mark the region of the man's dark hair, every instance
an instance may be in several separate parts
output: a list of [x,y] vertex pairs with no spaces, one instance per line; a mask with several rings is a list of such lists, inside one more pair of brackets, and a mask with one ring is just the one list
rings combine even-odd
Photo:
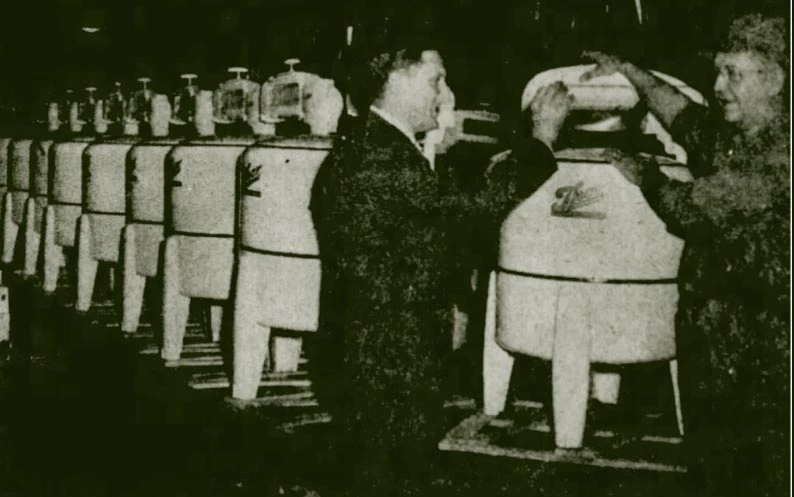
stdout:
[[400,37],[374,48],[366,47],[361,50],[351,74],[351,95],[354,104],[359,113],[366,113],[370,105],[380,97],[390,74],[395,71],[407,68],[421,61],[422,53],[429,50],[440,50],[439,43],[435,40],[427,36]]

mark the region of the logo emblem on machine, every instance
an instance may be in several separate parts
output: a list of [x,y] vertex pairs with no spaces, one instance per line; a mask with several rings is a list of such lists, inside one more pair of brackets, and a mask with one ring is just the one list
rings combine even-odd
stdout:
[[47,151],[43,142],[37,142],[37,146],[35,148],[35,157],[39,160],[41,160],[47,156]]
[[138,184],[138,178],[136,174],[137,164],[137,157],[133,154],[129,154],[127,161],[128,162],[129,180],[130,184]]
[[[38,143],[38,144],[33,150],[33,154],[30,161],[31,166],[38,168],[42,168],[46,169],[48,167],[47,158],[47,153],[42,143]],[[44,174],[46,175],[46,171]]]
[[556,200],[551,204],[551,215],[557,217],[580,218],[601,220],[606,218],[606,213],[600,211],[580,210],[583,208],[597,203],[603,198],[603,194],[598,187],[583,188],[584,184],[580,181],[574,185],[558,188],[555,193]]
[[182,182],[177,179],[178,176],[181,171],[181,165],[182,159],[178,160],[168,160],[168,168],[170,175],[170,183],[172,187],[182,187]]
[[242,177],[243,195],[257,197],[261,197],[261,192],[254,187],[259,180],[261,176],[262,165],[254,166],[249,162],[246,162],[243,168]]

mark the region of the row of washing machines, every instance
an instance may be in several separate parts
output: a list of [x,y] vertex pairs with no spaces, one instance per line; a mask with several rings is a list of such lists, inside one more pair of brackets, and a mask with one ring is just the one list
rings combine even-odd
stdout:
[[[180,359],[191,299],[210,299],[213,337],[218,340],[224,311],[233,311],[232,397],[243,399],[255,398],[265,359],[277,371],[297,370],[301,346],[300,335],[270,337],[271,328],[312,332],[317,326],[321,266],[309,206],[312,183],[334,140],[329,136],[254,136],[242,137],[160,138],[67,136],[21,136],[0,138],[0,182],[3,192],[2,261],[29,277],[40,276],[45,293],[55,292],[60,268],[69,263],[77,272],[76,311],[89,311],[98,265],[107,262],[122,271],[122,330],[131,334],[138,328],[146,284],[162,281],[162,358],[171,365]],[[579,81],[594,66],[574,66],[543,71],[528,83],[521,101],[524,110],[541,87],[561,80],[574,92],[577,109],[597,119],[594,123],[571,120],[571,136],[580,138],[555,151],[558,167],[554,175],[508,215],[501,228],[498,262],[488,278],[483,355],[483,402],[485,415],[496,415],[504,409],[515,355],[527,355],[551,360],[555,442],[559,448],[582,448],[589,395],[607,403],[617,403],[620,374],[594,370],[594,366],[669,361],[679,433],[684,434],[678,392],[673,323],[678,299],[676,280],[683,242],[668,233],[639,190],[619,173],[607,151],[631,142],[632,151],[642,145],[668,175],[687,180],[686,153],[649,112],[637,120],[632,114],[640,97],[628,80],[618,75]],[[482,130],[494,125],[499,117],[480,111],[454,111],[454,125],[461,140],[480,145],[494,145],[495,140]],[[678,79],[656,73],[698,103],[704,98]],[[339,117],[335,110],[326,117],[335,124]]]
[[317,242],[308,206],[315,173],[333,145],[329,136],[200,138],[196,139],[62,136],[0,136],[0,192],[2,196],[2,260],[6,268],[15,268],[26,278],[40,277],[44,293],[55,293],[60,269],[69,263],[77,273],[76,312],[86,312],[91,308],[98,265],[108,263],[122,275],[122,331],[134,334],[139,326],[146,286],[162,280],[162,358],[171,365],[180,359],[191,299],[210,299],[212,336],[217,342],[224,311],[234,311],[232,396],[241,399],[254,398],[271,344],[270,366],[279,371],[297,370],[301,338],[269,336],[272,327],[306,332],[317,329],[320,270]]

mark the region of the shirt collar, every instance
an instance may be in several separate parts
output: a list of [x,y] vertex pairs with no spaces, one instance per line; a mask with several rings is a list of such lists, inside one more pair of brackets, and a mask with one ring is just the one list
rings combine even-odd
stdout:
[[411,131],[397,118],[384,110],[373,105],[370,106],[370,110],[375,113],[388,123],[392,125],[407,137],[416,147],[423,156],[424,154],[422,148]]

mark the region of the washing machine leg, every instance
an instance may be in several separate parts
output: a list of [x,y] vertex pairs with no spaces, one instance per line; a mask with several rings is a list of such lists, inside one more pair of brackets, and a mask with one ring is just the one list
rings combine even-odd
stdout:
[[2,262],[5,264],[10,264],[13,260],[13,259],[18,231],[18,226],[13,220],[13,210],[12,193],[6,193],[4,201],[3,224],[3,235]]
[[44,235],[43,288],[45,294],[51,294],[56,290],[59,272],[59,270],[63,262],[63,255],[62,250],[55,242],[55,214],[53,206],[48,206],[45,211],[44,231]]
[[210,328],[212,341],[216,343],[220,342],[224,310],[226,303],[222,304],[214,304],[210,306]]
[[259,317],[258,288],[258,275],[251,266],[250,259],[243,254],[240,261],[234,305],[233,346],[233,363],[232,396],[237,399],[248,400],[255,399],[268,350],[270,335],[270,329],[258,324]]
[[181,286],[178,256],[178,239],[170,236],[166,241],[164,257],[163,292],[163,344],[161,356],[167,363],[180,360],[189,310],[190,298],[181,294]]
[[592,397],[602,403],[614,405],[618,403],[621,377],[619,373],[612,373],[594,372],[592,375]]
[[40,236],[35,225],[35,216],[36,204],[34,198],[29,198],[26,203],[25,214],[25,228],[24,245],[25,249],[24,253],[23,272],[23,277],[35,277],[40,245]]
[[294,372],[298,370],[299,363],[302,347],[302,338],[291,336],[274,336],[271,340],[271,347],[272,369],[276,372]]
[[495,338],[496,332],[496,277],[493,272],[489,277],[485,326],[483,365],[484,407],[484,414],[493,416],[497,415],[503,411],[505,407],[514,360],[513,356],[498,345]]
[[679,432],[682,437],[685,433],[683,416],[678,378],[678,364],[676,359],[674,359],[668,362],[673,390],[676,414],[676,418]]
[[590,378],[590,324],[582,321],[582,316],[589,316],[588,309],[589,303],[586,296],[574,290],[570,292],[563,290],[560,296],[556,319],[557,325],[555,329],[552,357],[552,396],[554,419],[555,443],[560,448],[573,449],[582,447],[586,419]]
[[[7,217],[7,213],[9,210],[9,208],[5,206],[8,204],[7,200],[8,193],[4,193],[0,199],[0,223],[2,223],[2,229],[0,229],[0,266],[2,266],[4,262],[4,258],[6,233]],[[0,269],[0,276],[2,276],[2,269]],[[0,278],[0,284],[2,281]]]
[[146,277],[139,275],[137,271],[136,258],[135,232],[134,225],[126,225],[123,231],[122,250],[122,285],[123,289],[122,302],[122,331],[126,333],[134,333],[138,330],[143,304],[143,299],[146,281]]
[[6,341],[10,341],[10,321],[9,298],[9,292],[8,288],[4,286],[0,286],[0,342]]
[[118,274],[117,270],[117,266],[112,266],[114,267],[109,268],[108,279],[108,288],[111,292],[114,296],[117,288],[117,278]]
[[87,312],[91,306],[96,276],[98,265],[98,261],[92,256],[91,249],[91,242],[90,219],[89,215],[85,214],[80,216],[78,223],[78,239],[77,243],[78,247],[77,264],[77,289],[76,312]]
[[456,303],[453,309],[453,322],[452,345],[452,350],[458,350],[463,347],[467,340],[467,333],[469,318],[468,314],[460,309]]

